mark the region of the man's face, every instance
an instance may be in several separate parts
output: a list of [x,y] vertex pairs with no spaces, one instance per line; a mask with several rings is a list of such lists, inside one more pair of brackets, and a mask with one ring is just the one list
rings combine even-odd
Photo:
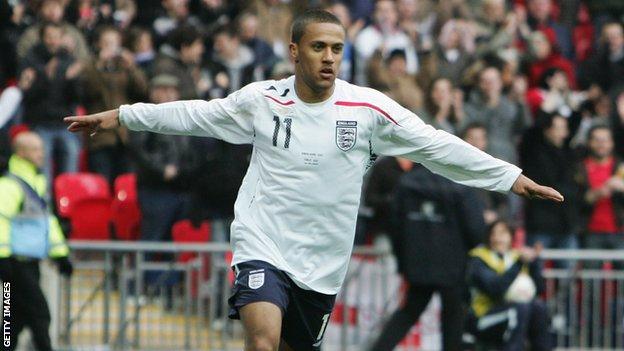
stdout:
[[443,78],[439,78],[433,85],[431,91],[431,98],[434,104],[439,107],[443,105],[448,102],[452,97],[452,93],[453,88],[452,84],[450,80]]
[[491,96],[496,94],[500,94],[502,89],[502,82],[500,73],[497,69],[493,68],[489,68],[481,73],[479,82],[479,86],[482,92],[486,95]]
[[337,3],[328,8],[328,11],[336,16],[340,21],[345,28],[348,28],[351,24],[351,17],[348,9],[344,4],[340,3]]
[[244,41],[251,40],[257,36],[258,22],[258,18],[254,15],[248,15],[240,23],[241,29],[240,33],[241,37]]
[[551,14],[552,8],[551,0],[530,0],[528,3],[528,11],[531,16],[536,19],[542,22],[548,20]]
[[188,0],[165,0],[163,3],[163,7],[169,11],[175,18],[183,18],[187,17],[189,13],[188,4]]
[[304,34],[299,43],[291,43],[290,48],[291,57],[295,60],[296,75],[301,78],[306,85],[316,92],[320,92],[333,87],[340,65],[342,59],[345,34],[343,27],[333,23],[311,23],[306,26]]
[[156,86],[151,89],[150,94],[150,98],[152,102],[157,104],[176,101],[180,99],[178,88],[174,86]]
[[477,127],[468,129],[466,133],[463,140],[480,150],[485,151],[487,147],[488,140],[487,139],[487,132],[485,128]]
[[604,128],[600,128],[593,131],[588,141],[588,146],[591,154],[595,157],[600,158],[604,158],[612,155],[614,146],[613,139],[610,130]]
[[187,46],[182,46],[181,51],[180,49],[180,54],[182,61],[188,64],[200,64],[204,50],[204,45],[201,39],[198,39],[191,44]]
[[391,74],[396,77],[397,76],[403,76],[407,74],[407,65],[406,60],[402,57],[395,57],[390,60],[388,64],[388,68]]
[[64,9],[60,2],[56,1],[47,1],[42,4],[41,10],[41,15],[44,20],[55,23],[59,23],[63,19],[64,15]]
[[121,38],[120,34],[115,31],[105,31],[101,36],[99,40],[98,45],[100,49],[100,57],[104,59],[110,59],[118,55],[121,51]]
[[569,134],[568,123],[567,119],[560,116],[558,116],[553,119],[552,126],[544,131],[545,136],[549,142],[558,147],[562,147],[566,138],[567,138]]
[[604,30],[605,35],[609,48],[613,52],[619,52],[624,46],[624,32],[622,26],[618,24],[611,24],[606,26]]
[[389,30],[394,28],[397,24],[398,19],[398,15],[396,7],[394,1],[388,0],[382,0],[377,2],[375,6],[374,17],[375,22],[385,30]]
[[63,43],[63,33],[62,29],[58,27],[48,26],[44,31],[42,40],[48,51],[53,54],[57,52],[61,47]]
[[505,2],[502,0],[492,0],[484,3],[484,12],[486,20],[487,20],[493,23],[502,22],[505,18]]
[[415,16],[418,10],[418,4],[417,0],[398,0],[397,3],[397,8],[400,19],[411,20]]
[[40,169],[44,163],[44,147],[43,142],[40,137],[37,136],[29,139],[28,143],[22,146],[19,152],[19,156],[31,162]]
[[237,53],[239,46],[239,42],[237,37],[233,37],[225,33],[220,33],[215,36],[214,41],[213,47],[215,51],[218,55],[222,57],[229,58],[233,57]]

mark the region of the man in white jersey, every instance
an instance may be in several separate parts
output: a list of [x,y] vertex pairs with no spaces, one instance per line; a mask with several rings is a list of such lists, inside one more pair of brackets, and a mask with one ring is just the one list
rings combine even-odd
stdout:
[[336,78],[341,60],[345,31],[337,18],[325,11],[309,10],[293,22],[290,55],[295,64],[295,76],[278,81],[265,81],[252,83],[224,99],[181,101],[156,105],[146,104],[123,105],[118,109],[81,117],[65,117],[71,131],[97,131],[125,126],[129,129],[164,133],[216,137],[232,143],[252,143],[254,148],[249,168],[241,186],[235,206],[235,219],[231,228],[231,243],[234,254],[233,263],[237,276],[230,304],[233,317],[240,317],[245,328],[245,350],[319,350],[335,297],[344,279],[352,247],[363,176],[375,155],[399,155],[421,163],[431,170],[462,184],[503,192],[511,190],[522,195],[563,202],[563,197],[553,189],[539,185],[522,175],[519,168],[485,154],[456,137],[425,124],[415,115],[378,91],[349,84]]

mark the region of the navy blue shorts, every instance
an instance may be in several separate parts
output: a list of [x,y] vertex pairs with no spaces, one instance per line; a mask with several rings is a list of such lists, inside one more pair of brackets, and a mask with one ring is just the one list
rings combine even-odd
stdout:
[[320,350],[320,345],[334,305],[336,295],[327,295],[309,290],[302,289],[295,284],[286,273],[266,262],[254,260],[241,263],[235,266],[236,278],[233,289],[232,295],[228,300],[230,308],[229,317],[233,319],[240,319],[239,309],[248,304],[261,301],[273,303],[282,310],[282,322],[281,339],[287,343],[293,350]]

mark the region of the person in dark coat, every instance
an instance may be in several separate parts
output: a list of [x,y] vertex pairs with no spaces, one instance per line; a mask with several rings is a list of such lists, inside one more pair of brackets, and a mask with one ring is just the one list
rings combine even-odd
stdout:
[[568,133],[568,119],[557,114],[544,114],[539,117],[535,127],[527,132],[524,137],[520,152],[521,156],[521,164],[526,174],[540,182],[560,189],[566,200],[563,204],[554,205],[538,199],[533,199],[525,201],[525,222],[528,244],[532,245],[540,241],[546,248],[558,248],[573,249],[578,247],[579,215],[579,187],[574,177],[575,173],[575,158],[567,143]]
[[393,247],[398,260],[399,270],[410,286],[401,307],[392,316],[371,349],[376,351],[391,350],[397,345],[418,319],[428,304],[434,292],[439,292],[442,300],[442,329],[444,350],[460,350],[464,316],[464,277],[468,251],[479,243],[485,230],[483,218],[483,206],[475,189],[459,185],[429,171],[423,165],[415,165],[413,169],[401,178],[395,192],[395,198],[392,203]]
[[28,55],[22,62],[22,71],[32,70],[36,72],[34,81],[30,87],[24,90],[23,104],[24,108],[23,121],[36,131],[44,141],[46,153],[43,169],[48,181],[52,181],[53,155],[60,153],[60,160],[56,160],[56,169],[58,173],[78,171],[79,154],[81,147],[81,142],[78,136],[67,131],[59,117],[74,114],[76,107],[80,101],[80,82],[79,77],[83,68],[82,64],[74,58],[64,46],[63,39],[65,33],[62,25],[50,22],[42,25],[41,30],[42,43],[33,46]]

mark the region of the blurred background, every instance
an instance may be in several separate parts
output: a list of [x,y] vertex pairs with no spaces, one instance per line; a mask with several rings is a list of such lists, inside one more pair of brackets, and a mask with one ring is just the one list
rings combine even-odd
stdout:
[[[20,132],[35,131],[43,142],[43,160],[39,169],[48,181],[47,201],[58,217],[70,247],[74,271],[71,279],[61,278],[42,260],[42,283],[52,314],[52,342],[62,350],[142,349],[185,350],[242,349],[240,326],[225,319],[231,275],[228,266],[228,240],[234,200],[251,156],[251,145],[230,145],[214,139],[132,132],[122,129],[90,136],[67,133],[60,117],[93,113],[129,103],[221,98],[253,81],[284,78],[294,73],[288,57],[289,29],[293,17],[309,7],[321,7],[337,15],[347,30],[340,79],[382,91],[432,125],[460,137],[480,149],[522,168],[531,179],[559,190],[567,198],[563,205],[480,191],[470,200],[477,212],[454,212],[453,216],[478,216],[482,223],[477,238],[465,246],[463,256],[480,244],[490,246],[487,224],[506,222],[512,235],[510,250],[534,250],[544,282],[530,297],[546,304],[549,339],[559,349],[623,349],[624,341],[624,167],[619,163],[624,151],[624,0],[380,0],[310,1],[288,0],[0,0],[0,167],[6,170]],[[367,174],[359,215],[354,258],[327,331],[325,350],[362,350],[370,346],[405,293],[405,272],[397,273],[397,248],[414,239],[427,246],[425,239],[397,234],[397,226],[414,218],[396,213],[396,188],[416,166],[401,158],[380,158]],[[407,350],[440,350],[441,302],[435,297],[396,349]],[[35,349],[27,335],[23,335],[22,350]],[[467,293],[464,302],[468,312],[472,297]],[[460,282],[468,292],[472,282]],[[426,196],[414,190],[412,197]]]

